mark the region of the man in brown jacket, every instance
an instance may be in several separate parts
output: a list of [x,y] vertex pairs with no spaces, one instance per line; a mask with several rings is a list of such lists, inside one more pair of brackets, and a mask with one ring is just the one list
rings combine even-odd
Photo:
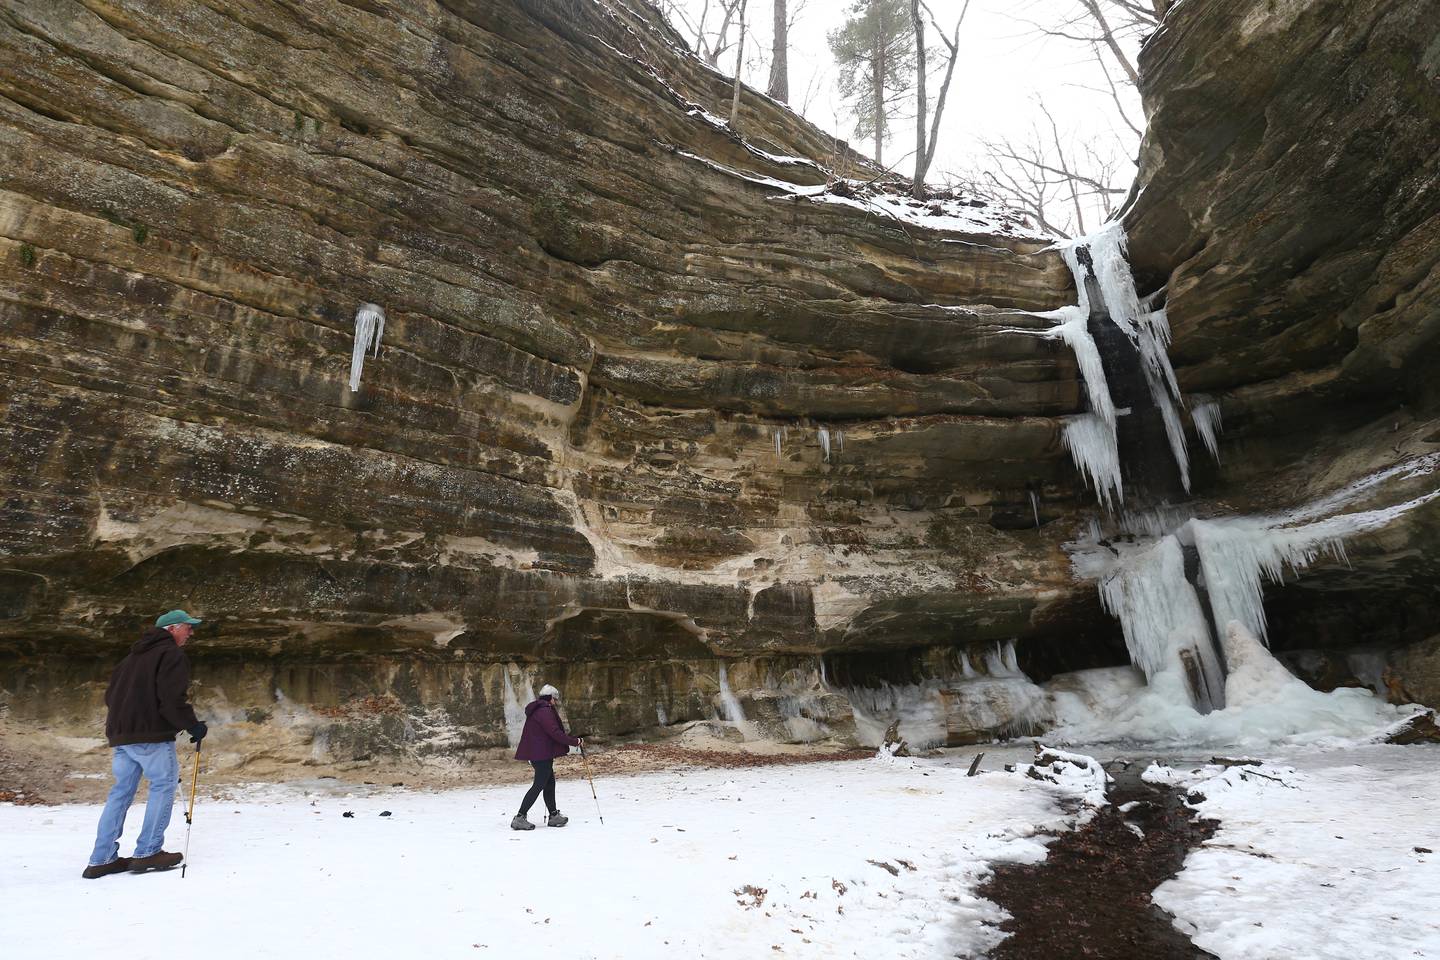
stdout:
[[[183,855],[162,850],[163,836],[170,820],[179,771],[174,739],[184,729],[197,745],[207,734],[206,724],[198,720],[188,700],[189,664],[182,649],[200,621],[182,610],[173,610],[157,619],[155,626],[146,630],[113,672],[105,697],[107,708],[106,736],[113,750],[112,769],[115,780],[99,822],[95,846],[82,876],[89,880],[125,870],[137,873],[177,866]],[[126,815],[142,776],[150,783],[143,824],[132,859],[117,856]]]

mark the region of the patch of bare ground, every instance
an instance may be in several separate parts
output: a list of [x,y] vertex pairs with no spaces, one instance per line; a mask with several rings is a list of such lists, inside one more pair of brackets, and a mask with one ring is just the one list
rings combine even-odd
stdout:
[[[529,783],[532,771],[528,764],[512,760],[510,750],[502,748],[472,751],[460,756],[397,757],[345,763],[299,763],[255,755],[236,767],[219,760],[228,745],[222,744],[202,758],[200,794],[233,796],[244,784],[320,780],[362,787],[437,790]],[[102,739],[83,740],[0,720],[0,801],[23,804],[100,803],[110,789],[111,752]],[[828,745],[786,745],[762,742],[739,745],[689,730],[682,744],[675,739],[654,743],[599,744],[589,747],[586,762],[592,776],[621,776],[676,769],[740,768],[873,758],[874,749],[849,749]],[[563,780],[583,777],[582,758],[576,752],[560,760],[556,771]],[[183,764],[188,768],[191,748],[185,736],[177,742]]]
[[1217,822],[1193,817],[1177,792],[1140,781],[1141,763],[1108,769],[1115,780],[1108,791],[1111,802],[1082,827],[1053,841],[1045,860],[1035,864],[1000,865],[978,893],[1000,905],[1012,916],[1001,927],[1012,934],[989,954],[995,960],[1214,960],[1173,926],[1170,916],[1151,903],[1151,891],[1180,870],[1187,852],[1215,833]]
[[875,749],[816,749],[804,752],[769,753],[647,743],[622,744],[603,753],[589,754],[588,763],[592,774],[636,773],[679,767],[710,768],[743,768],[868,759],[875,756]]

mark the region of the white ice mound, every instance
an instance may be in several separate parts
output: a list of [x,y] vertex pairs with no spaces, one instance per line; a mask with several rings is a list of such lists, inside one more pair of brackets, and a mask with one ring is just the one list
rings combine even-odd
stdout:
[[1268,651],[1262,643],[1239,621],[1233,620],[1228,623],[1223,642],[1224,652],[1229,671],[1225,684],[1227,708],[1262,707],[1275,702],[1297,703],[1328,696],[1315,690],[1296,677]]

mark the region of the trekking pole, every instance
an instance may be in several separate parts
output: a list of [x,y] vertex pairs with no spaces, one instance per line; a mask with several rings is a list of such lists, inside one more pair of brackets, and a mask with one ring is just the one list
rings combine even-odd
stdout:
[[586,778],[590,785],[598,816],[601,824],[604,823],[598,803],[598,797],[596,794],[593,781],[588,766],[588,760],[583,743],[580,746],[582,758],[582,766],[584,770]]
[[200,759],[200,745],[197,741],[192,772],[192,783],[189,803],[185,816],[187,826],[184,853],[182,861],[182,879],[184,878],[188,864],[188,853],[195,801]]

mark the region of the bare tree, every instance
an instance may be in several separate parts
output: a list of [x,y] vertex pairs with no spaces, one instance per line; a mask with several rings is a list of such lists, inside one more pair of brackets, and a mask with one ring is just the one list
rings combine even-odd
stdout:
[[1043,99],[1037,103],[1046,123],[1034,125],[1025,139],[1017,141],[1006,138],[985,143],[990,161],[981,175],[969,179],[986,184],[990,193],[1029,215],[1041,230],[1061,238],[1085,234],[1087,207],[1103,221],[1113,212],[1115,202],[1128,191],[1112,185],[1119,165],[1112,144],[1093,140],[1079,141],[1063,136]]
[[789,103],[788,56],[788,30],[787,7],[786,0],[773,0],[773,30],[771,68],[767,89],[768,95],[781,102]]
[[[965,2],[954,28],[952,37],[946,37],[929,8],[922,0],[911,0],[911,16],[914,27],[916,47],[917,95],[917,136],[915,156],[915,172],[912,189],[917,200],[925,197],[925,180],[934,158],[942,119],[955,66],[958,59],[958,41],[960,27],[968,10],[969,0]],[[932,124],[927,137],[926,122],[927,107],[926,78],[927,51],[925,43],[924,22],[919,14],[922,7],[947,49],[945,74],[937,100]]]
[[[737,19],[743,0],[704,0],[698,16],[692,16],[684,0],[660,0],[660,10],[667,18],[683,27],[692,40],[695,51],[709,66],[717,68],[722,55],[730,49],[737,41],[731,39],[731,30]],[[720,18],[718,26],[712,26],[711,16],[712,12]]]
[[994,169],[987,183],[1030,214],[1042,229],[1060,236],[1085,233],[1087,218],[1106,218],[1127,190],[1112,185],[1120,170],[1119,154],[1133,156],[1143,133],[1143,124],[1132,120],[1127,101],[1133,105],[1139,74],[1132,51],[1143,37],[1157,28],[1173,0],[1069,0],[1068,9],[1054,0],[1042,0],[1047,19],[1041,22],[1019,18],[1041,35],[1084,44],[1100,70],[1104,87],[1079,85],[1109,98],[1119,122],[1112,137],[1078,141],[1062,138],[1054,118],[1042,100],[1038,102],[1043,123],[1035,125],[1030,136],[1019,142],[1003,140],[986,144]]
[[1138,71],[1135,63],[1125,49],[1125,44],[1133,42],[1156,29],[1171,5],[1172,0],[1074,0],[1076,5],[1058,21],[1039,22],[1021,19],[1043,35],[1088,44],[1098,57],[1102,47],[1107,51],[1125,75],[1126,82],[1138,84]]
[[748,4],[748,0],[740,0],[739,13],[739,35],[737,46],[736,63],[731,108],[729,122],[732,131],[736,129],[742,84],[741,78],[744,60],[744,44],[746,33],[746,11]]

